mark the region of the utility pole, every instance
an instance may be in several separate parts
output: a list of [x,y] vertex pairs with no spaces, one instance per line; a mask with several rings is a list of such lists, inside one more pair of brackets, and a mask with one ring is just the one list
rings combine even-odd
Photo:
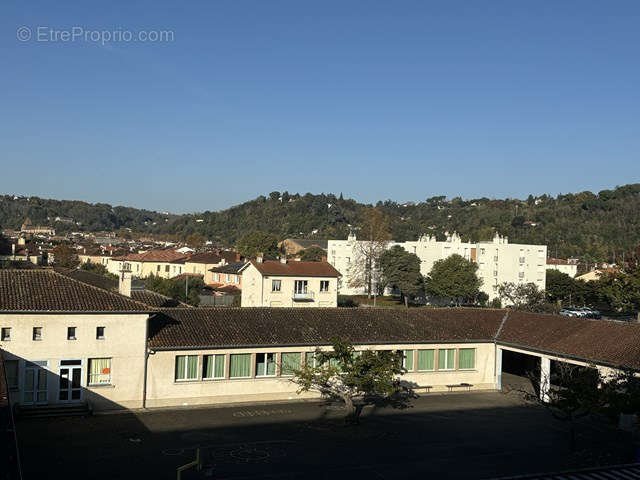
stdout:
[[185,304],[188,299],[188,281],[189,277],[187,273],[185,271]]

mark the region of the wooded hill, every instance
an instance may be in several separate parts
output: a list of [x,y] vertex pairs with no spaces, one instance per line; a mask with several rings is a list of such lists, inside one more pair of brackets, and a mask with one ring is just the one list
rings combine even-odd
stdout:
[[[459,197],[448,199],[443,196],[435,196],[418,203],[399,203],[389,200],[375,204],[390,218],[393,239],[400,241],[414,240],[424,233],[433,234],[443,240],[445,231],[458,231],[464,240],[489,240],[495,231],[509,237],[510,242],[548,244],[550,256],[568,257],[575,256],[589,262],[637,258],[640,241],[640,184],[631,184],[595,193],[586,191],[574,194],[530,196],[525,200],[480,198],[464,200]],[[225,245],[233,245],[246,231],[257,230],[273,233],[280,237],[345,238],[350,229],[357,229],[363,211],[368,205],[330,194],[296,194],[274,192],[270,194],[218,212],[207,211],[196,214],[174,215],[139,209],[81,202],[7,196],[0,197],[0,227],[17,229],[27,216],[35,224],[51,225],[61,232],[75,230],[96,231],[129,228],[135,232],[174,235],[181,238],[197,233]]]

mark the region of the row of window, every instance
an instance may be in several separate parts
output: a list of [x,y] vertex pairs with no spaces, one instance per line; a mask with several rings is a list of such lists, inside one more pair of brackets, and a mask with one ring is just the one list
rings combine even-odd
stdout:
[[[308,280],[295,280],[294,287],[294,292],[299,294],[303,294],[308,292]],[[281,292],[282,285],[281,280],[277,279],[273,279],[271,292]],[[319,292],[329,292],[329,280],[321,280],[319,283]]]
[[239,282],[239,277],[238,275],[226,274],[215,273],[213,276],[215,282],[218,282],[223,281],[223,277],[225,282],[227,283],[233,283],[238,284]]
[[[12,327],[2,327],[0,330],[0,341],[10,341],[12,337]],[[32,340],[38,341],[43,339],[43,327],[32,327]],[[67,328],[67,340],[75,340],[77,339],[76,335],[77,327],[71,326]],[[96,334],[95,338],[98,340],[105,340],[105,326],[97,326],[96,329]]]
[[[252,378],[252,354],[248,353],[237,354],[185,355],[176,355],[175,360],[175,381],[181,381],[208,380],[230,378]],[[476,363],[476,348],[445,348],[442,349],[403,350],[403,367],[410,372],[465,370],[474,370]],[[280,369],[278,373],[276,352],[255,353],[254,368],[253,372],[256,377],[274,377],[278,375],[283,376],[293,376],[293,371],[300,368],[303,357],[303,352],[281,352],[280,357]],[[306,365],[316,366],[315,352],[304,352],[304,361]],[[224,364],[229,361],[228,373]]]
[[[87,386],[107,385],[111,385],[111,358],[88,358],[88,365]],[[4,360],[4,367],[9,390],[15,390],[19,389],[19,360]],[[30,390],[33,384],[33,373],[31,369],[25,367],[25,378],[24,380],[26,389]],[[59,366],[64,367],[79,365],[82,363],[79,360],[75,361],[62,360]],[[34,365],[30,362],[27,363]]]

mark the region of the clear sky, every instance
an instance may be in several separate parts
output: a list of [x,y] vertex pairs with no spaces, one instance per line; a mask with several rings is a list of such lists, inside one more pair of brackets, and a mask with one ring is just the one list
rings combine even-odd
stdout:
[[[204,1],[97,1],[4,0],[0,14],[0,192],[128,205],[176,212],[216,210],[277,190],[295,192],[335,192],[367,202],[386,199],[418,201],[434,195],[473,197],[524,197],[529,194],[597,190],[640,181],[640,1],[629,1],[347,1],[210,0]],[[168,30],[174,38],[141,41],[138,34],[165,35]]]

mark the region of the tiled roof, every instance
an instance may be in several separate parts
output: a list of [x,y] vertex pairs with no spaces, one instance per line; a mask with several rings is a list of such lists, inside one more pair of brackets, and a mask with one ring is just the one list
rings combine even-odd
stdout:
[[618,366],[622,365],[640,369],[640,324],[580,318],[517,312],[511,312],[498,338],[498,342],[565,356]]
[[262,262],[258,262],[252,259],[251,264],[257,268],[259,272],[263,275],[294,276],[336,277],[342,276],[332,265],[327,262],[299,261],[287,261],[285,264],[278,260],[267,260]]
[[152,250],[142,253],[134,253],[119,257],[113,259],[115,260],[126,261],[151,262],[185,263],[183,262],[188,259],[188,255],[183,254],[170,249],[164,250]]
[[546,263],[548,265],[569,265],[569,264],[568,260],[564,259],[548,257]]
[[316,246],[326,250],[328,246],[328,240],[324,240],[320,239],[316,240],[312,239],[288,238],[282,242],[291,242],[296,244],[304,249],[309,248],[313,246]]
[[[57,272],[84,283],[110,291],[118,291],[118,280],[114,279],[88,271],[77,269],[58,269]],[[188,305],[179,301],[155,292],[143,289],[132,288],[131,297],[135,301],[143,303],[151,307],[158,308],[180,307],[181,306],[187,307]]]
[[318,345],[329,344],[332,338],[339,337],[350,341],[355,344],[397,343],[490,341],[496,335],[505,311],[486,309],[399,309],[295,308],[221,308],[176,309],[164,310],[151,322],[150,347],[173,349],[203,347],[224,347],[286,345]]
[[35,270],[0,270],[0,311],[49,312],[57,311],[62,312],[141,312],[151,310],[148,306],[124,296],[89,285],[60,274],[51,270],[37,269]]
[[219,273],[238,274],[240,269],[247,263],[245,262],[237,262],[209,269],[210,272]]
[[235,252],[229,251],[221,251],[219,252],[205,252],[191,255],[187,261],[189,263],[212,264],[217,264],[224,260],[228,263],[236,262],[240,255]]

